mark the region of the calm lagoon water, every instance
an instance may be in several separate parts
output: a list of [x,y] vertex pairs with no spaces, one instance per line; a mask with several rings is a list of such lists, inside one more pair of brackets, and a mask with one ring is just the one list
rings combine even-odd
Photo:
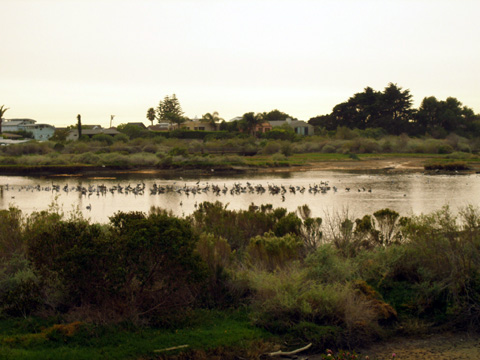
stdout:
[[[94,222],[107,222],[109,217],[118,211],[148,211],[152,206],[167,209],[180,216],[191,214],[199,203],[204,201],[228,203],[228,209],[247,209],[250,204],[271,204],[275,207],[286,207],[290,212],[307,203],[313,216],[323,216],[346,210],[357,217],[385,208],[393,209],[405,216],[436,211],[448,204],[455,212],[467,205],[480,206],[480,174],[450,176],[446,175],[402,174],[379,174],[332,171],[307,171],[286,173],[204,177],[200,178],[175,177],[167,178],[150,175],[131,174],[106,178],[72,177],[26,177],[0,176],[0,209],[16,206],[26,213],[46,209],[54,203],[66,213],[79,210]],[[268,190],[269,186],[280,191],[275,194]],[[261,186],[266,190],[262,193],[256,190]],[[163,190],[153,194],[155,188]],[[218,185],[217,194],[212,190]]]

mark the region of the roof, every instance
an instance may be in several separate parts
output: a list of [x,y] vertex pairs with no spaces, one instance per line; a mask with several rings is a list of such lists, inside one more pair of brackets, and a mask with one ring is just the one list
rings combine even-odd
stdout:
[[55,127],[49,124],[27,124],[22,126],[26,127],[24,128],[33,127],[35,128],[40,127],[48,127],[55,128]]
[[140,122],[128,122],[127,125],[133,125],[141,127],[145,129],[146,129],[146,127],[144,123]]
[[161,124],[153,125],[148,126],[148,129],[152,131],[162,131],[169,130],[171,125],[168,123],[159,123]]
[[[108,129],[82,129],[81,133],[83,134],[81,135],[92,135],[103,134],[114,135],[119,134],[121,133],[117,130],[112,128]],[[78,131],[77,129],[73,129],[70,132],[70,133],[75,132],[73,133],[78,133]]]
[[2,124],[5,126],[16,126],[21,124],[28,123],[32,124],[36,123],[36,120],[30,119],[5,119],[5,122]]
[[285,120],[275,120],[273,121],[269,121],[269,122],[272,126],[273,127],[278,127],[283,125],[286,124],[292,127],[304,127],[313,126],[302,120],[293,120],[289,121]]

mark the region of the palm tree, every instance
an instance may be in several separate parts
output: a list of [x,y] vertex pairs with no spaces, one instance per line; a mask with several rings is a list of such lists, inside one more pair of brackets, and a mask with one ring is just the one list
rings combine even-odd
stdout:
[[203,115],[201,121],[210,124],[213,128],[215,132],[217,129],[217,124],[222,121],[223,121],[223,119],[219,117],[219,113],[216,111],[212,112],[214,113],[207,113]]
[[149,108],[147,112],[146,118],[150,121],[152,126],[153,126],[153,121],[155,120],[156,116],[155,109],[153,108]]
[[0,133],[2,133],[2,127],[3,117],[4,113],[10,108],[5,108],[5,105],[2,105],[0,108]]
[[251,135],[255,136],[255,133],[257,125],[261,125],[264,121],[262,115],[260,114],[256,114],[252,112],[250,112],[244,114],[241,121],[242,121],[245,127],[245,131],[246,129]]

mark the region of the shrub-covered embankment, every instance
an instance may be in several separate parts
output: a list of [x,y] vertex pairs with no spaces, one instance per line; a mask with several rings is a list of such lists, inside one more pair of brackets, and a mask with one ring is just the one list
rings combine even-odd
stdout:
[[[312,217],[308,206],[300,207],[295,213],[268,205],[252,206],[247,210],[234,211],[219,203],[202,203],[192,215],[184,220],[155,208],[148,214],[136,212],[114,214],[108,224],[91,223],[75,213],[65,216],[54,209],[25,216],[16,208],[0,211],[0,324],[5,324],[0,332],[1,351],[14,359],[47,351],[81,359],[77,352],[87,348],[89,357],[107,345],[129,344],[111,354],[112,359],[154,355],[156,350],[188,343],[189,347],[175,350],[184,352],[209,351],[216,349],[257,349],[259,353],[247,355],[253,358],[273,347],[267,344],[280,341],[292,348],[311,342],[315,351],[327,348],[353,348],[385,338],[392,334],[418,334],[435,329],[480,329],[480,212],[468,206],[455,216],[447,207],[433,214],[403,218],[387,208],[356,219],[345,213],[326,214],[324,219]],[[149,338],[153,332],[165,341],[147,347],[136,337]],[[202,341],[194,340],[196,332],[201,335]],[[219,332],[214,323],[226,327]]]

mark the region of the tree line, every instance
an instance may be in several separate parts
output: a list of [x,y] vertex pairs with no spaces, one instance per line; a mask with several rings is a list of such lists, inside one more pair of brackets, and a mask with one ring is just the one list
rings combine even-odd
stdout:
[[[404,89],[396,84],[390,82],[383,91],[377,91],[370,87],[366,87],[363,92],[356,93],[347,100],[339,104],[335,105],[331,113],[310,118],[308,122],[320,129],[334,131],[339,127],[362,130],[374,128],[383,129],[387,134],[398,135],[404,133],[415,136],[430,135],[437,138],[444,137],[450,133],[468,137],[480,135],[480,115],[474,113],[472,109],[464,105],[457,99],[449,96],[446,100],[439,100],[435,96],[425,97],[418,109],[413,107],[413,97],[409,89]],[[257,126],[269,121],[291,119],[297,118],[276,109],[269,112],[258,113],[250,112],[245,113],[240,119],[228,122],[222,119],[217,112],[204,114],[200,120],[210,124],[216,130],[222,130],[254,134]],[[173,123],[179,125],[187,120],[177,97],[173,94],[162,99],[156,108],[149,108],[147,112],[147,118],[153,125],[153,121]]]
[[[228,122],[219,116],[219,113],[216,111],[202,115],[200,121],[209,124],[215,130],[235,132],[243,132],[248,134],[255,135],[255,130],[257,126],[269,121],[278,120],[285,120],[289,118],[295,119],[287,114],[276,109],[269,112],[258,113],[250,112],[245,113],[241,118]],[[176,124],[178,128],[183,123],[191,119],[185,117],[180,103],[176,95],[172,94],[171,96],[167,95],[161,100],[156,108],[152,107],[147,110],[146,118],[153,124],[156,119],[160,123],[165,123]]]
[[346,101],[335,106],[331,113],[311,118],[308,122],[315,126],[319,126],[331,131],[339,127],[356,128],[363,130],[369,128],[383,128],[387,133],[397,135],[404,133],[411,135],[420,136],[428,134],[437,137],[443,137],[453,132],[463,136],[480,135],[480,115],[474,113],[472,109],[464,105],[454,97],[449,97],[445,100],[438,100],[435,96],[425,97],[422,101],[420,107],[416,109],[412,107],[412,95],[408,89],[404,90],[396,84],[391,83],[382,91],[377,91],[370,87],[366,87],[363,92],[356,93]]

